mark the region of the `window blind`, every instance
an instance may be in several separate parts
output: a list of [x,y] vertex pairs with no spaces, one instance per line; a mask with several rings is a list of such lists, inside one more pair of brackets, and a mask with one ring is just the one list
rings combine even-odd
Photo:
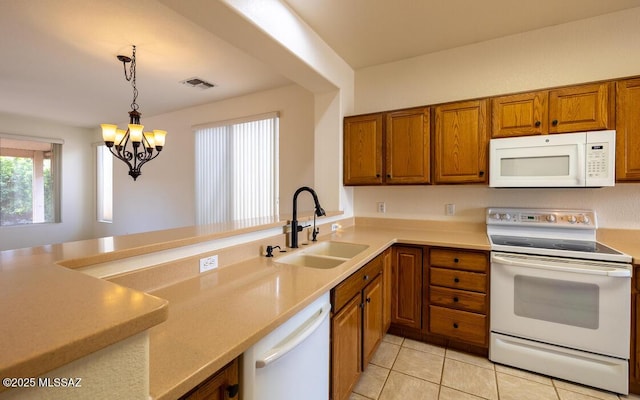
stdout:
[[275,113],[253,119],[238,120],[223,124],[212,124],[195,128],[195,172],[196,223],[200,225],[250,219],[274,217],[278,215],[278,117]]

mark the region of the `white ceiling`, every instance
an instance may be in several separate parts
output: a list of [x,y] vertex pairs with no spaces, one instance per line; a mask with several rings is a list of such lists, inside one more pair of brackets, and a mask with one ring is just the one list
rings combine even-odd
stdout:
[[[131,85],[124,80],[122,64],[115,58],[117,54],[131,55],[131,44],[137,45],[138,103],[145,117],[292,83],[274,68],[239,50],[196,23],[180,15],[157,0],[0,0],[0,53],[3,57],[0,68],[0,112],[39,117],[78,126],[92,127],[101,122],[126,121],[132,97]],[[640,0],[538,0],[529,2],[508,0],[285,0],[331,47],[355,69],[392,61],[639,6]],[[212,89],[202,90],[180,85],[180,81],[197,76],[219,86]]]

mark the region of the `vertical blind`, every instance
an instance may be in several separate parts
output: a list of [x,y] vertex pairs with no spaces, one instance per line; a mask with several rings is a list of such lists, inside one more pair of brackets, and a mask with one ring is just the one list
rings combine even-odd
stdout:
[[278,113],[272,113],[249,118],[195,127],[195,155],[196,224],[208,224],[278,216]]

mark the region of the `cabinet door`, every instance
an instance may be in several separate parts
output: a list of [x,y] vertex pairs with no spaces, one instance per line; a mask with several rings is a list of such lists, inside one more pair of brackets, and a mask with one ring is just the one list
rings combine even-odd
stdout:
[[331,364],[331,398],[334,400],[343,400],[348,399],[351,393],[353,385],[356,383],[361,372],[362,352],[362,323],[361,294],[358,294],[341,309],[338,313],[333,316],[331,323],[331,343],[332,349],[331,353],[332,357]]
[[238,398],[238,362],[236,358],[235,360],[226,366],[186,395],[181,398],[181,400],[225,400]]
[[608,129],[613,128],[613,118],[614,114],[613,107],[613,83],[608,83],[583,85],[549,91],[549,133],[561,133]]
[[392,297],[391,320],[392,324],[400,325],[421,330],[422,282],[422,248],[397,246],[393,249],[392,278]]
[[548,127],[547,123],[548,91],[540,91],[513,95],[497,97],[492,99],[491,136],[494,138],[546,134]]
[[640,79],[634,79],[617,82],[616,121],[616,181],[640,181],[640,112]]
[[487,181],[487,163],[488,141],[487,134],[488,130],[486,113],[487,109],[487,100],[480,100],[448,104],[435,108],[434,179],[435,183],[481,183]]
[[386,114],[386,170],[385,182],[389,184],[417,184],[430,182],[430,144],[429,135],[430,123],[429,108],[423,108],[391,112]]
[[344,117],[344,185],[362,185],[381,184],[383,180],[382,162],[383,140],[383,116],[381,113],[368,115],[349,117]]
[[391,322],[392,292],[392,256],[393,252],[391,248],[389,248],[382,254],[383,266],[383,308],[382,312],[383,328],[383,334],[387,332],[390,326]]
[[363,291],[363,370],[369,362],[375,350],[382,339],[383,333],[382,306],[383,308],[383,291],[382,276],[378,275]]

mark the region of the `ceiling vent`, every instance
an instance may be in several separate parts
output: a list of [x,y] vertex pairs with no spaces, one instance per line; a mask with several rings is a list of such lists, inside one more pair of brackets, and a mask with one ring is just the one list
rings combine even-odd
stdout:
[[182,84],[196,88],[202,89],[203,90],[211,88],[215,86],[214,84],[205,81],[199,78],[195,77],[191,78],[181,81]]

